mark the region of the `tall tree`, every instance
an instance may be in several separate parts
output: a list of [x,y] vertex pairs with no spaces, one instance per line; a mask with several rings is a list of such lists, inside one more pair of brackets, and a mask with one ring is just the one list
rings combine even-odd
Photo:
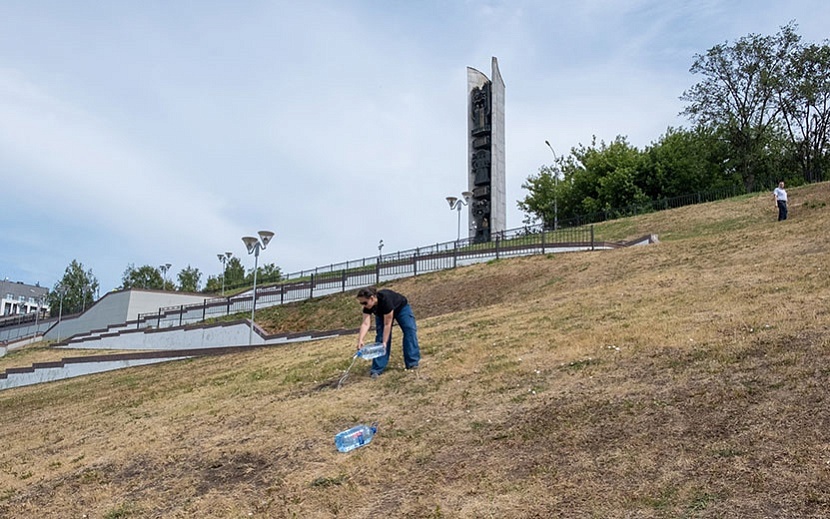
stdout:
[[702,75],[702,80],[684,93],[681,98],[690,103],[683,112],[699,125],[720,127],[734,150],[737,168],[747,190],[754,190],[756,181],[756,169],[764,160],[765,146],[774,136],[781,106],[776,100],[790,54],[798,45],[800,38],[795,31],[795,25],[792,21],[773,36],[748,35],[731,44],[727,43],[716,45],[702,55],[696,55],[690,72]]
[[830,136],[830,45],[826,40],[824,43],[801,46],[793,52],[787,64],[779,92],[779,101],[783,119],[805,182],[823,181],[827,162],[828,147]]
[[643,153],[627,142],[625,137],[619,136],[608,145],[604,141],[597,144],[595,137],[589,146],[581,145],[572,149],[569,156],[558,158],[556,165],[540,167],[538,173],[529,177],[522,187],[530,192],[517,206],[527,214],[525,224],[540,219],[546,228],[552,228],[555,220],[562,224],[567,220],[577,216],[647,203],[649,200],[639,182],[642,177]]
[[646,148],[643,167],[640,171],[642,176],[638,182],[650,199],[671,198],[703,191],[726,187],[741,186],[741,180],[729,166],[729,150],[717,132],[699,125],[696,129],[670,128],[655,142]]
[[198,268],[194,268],[189,265],[187,267],[179,272],[177,276],[179,284],[179,290],[185,292],[198,292],[201,279],[201,273]]
[[[270,263],[258,267],[257,277],[258,283],[271,282],[276,282],[280,280],[282,276],[281,270],[275,263]],[[246,281],[250,281],[252,284],[253,278],[253,270],[252,268],[246,277]]]
[[48,296],[51,316],[58,316],[60,312],[64,315],[82,312],[93,304],[100,285],[90,269],[85,271],[83,264],[74,259],[66,269],[61,281],[57,282]]
[[525,198],[517,202],[518,208],[525,213],[524,224],[542,223],[545,228],[553,228],[553,224],[558,217],[558,204],[554,204],[559,186],[559,180],[556,176],[558,172],[558,166],[540,166],[538,172],[529,176],[521,187],[529,192]]
[[129,264],[122,275],[122,284],[120,289],[129,289],[138,288],[160,290],[164,289],[164,280],[161,273],[157,268],[147,265],[137,268],[133,264]]
[[220,292],[222,285],[222,280],[221,275],[217,276],[208,276],[205,285],[204,289],[202,291],[206,293],[216,293]]
[[237,287],[242,285],[245,283],[246,275],[246,271],[239,258],[233,257],[227,262],[227,266],[225,270],[225,287]]
[[580,145],[570,151],[574,159],[571,167],[565,166],[565,175],[568,192],[563,194],[565,213],[574,216],[578,214],[591,213],[646,203],[648,198],[642,188],[637,182],[642,175],[638,172],[642,166],[643,156],[642,152],[628,142],[626,137],[619,136],[609,144],[602,141],[597,145],[595,138],[590,146]]

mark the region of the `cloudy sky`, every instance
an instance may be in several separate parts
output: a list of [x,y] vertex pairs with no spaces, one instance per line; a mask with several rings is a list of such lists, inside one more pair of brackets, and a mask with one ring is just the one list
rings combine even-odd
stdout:
[[806,42],[828,38],[830,8],[825,0],[386,0],[148,0],[128,2],[74,0],[0,0],[0,278],[52,287],[75,258],[99,279],[102,293],[117,287],[127,266],[172,264],[171,276],[190,264],[208,277],[222,271],[216,254],[231,250],[250,269],[254,265],[240,238],[266,228],[277,233],[259,263],[275,263],[287,273],[376,254],[381,238],[386,253],[455,239],[457,220],[444,198],[466,189],[466,66],[490,74],[491,57],[496,56],[506,85],[506,121],[508,228],[521,226],[523,215],[516,208],[524,179],[552,160],[545,139],[562,155],[577,144],[624,135],[636,146],[645,147],[672,126],[685,125],[679,96],[697,80],[688,71],[695,53],[751,33],[772,34],[792,19]]

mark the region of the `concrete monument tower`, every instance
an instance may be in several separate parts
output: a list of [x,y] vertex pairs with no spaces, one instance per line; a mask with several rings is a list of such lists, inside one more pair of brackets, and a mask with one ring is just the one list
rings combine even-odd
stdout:
[[468,148],[469,156],[468,179],[468,188],[473,194],[469,207],[470,237],[476,242],[490,241],[496,234],[506,229],[505,118],[505,86],[499,71],[497,58],[492,57],[492,79],[475,69],[467,67],[468,107]]

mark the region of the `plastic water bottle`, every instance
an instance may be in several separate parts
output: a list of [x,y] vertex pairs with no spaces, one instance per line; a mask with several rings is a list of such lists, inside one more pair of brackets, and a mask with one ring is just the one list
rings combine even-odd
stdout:
[[357,448],[361,447],[370,443],[377,432],[378,423],[374,422],[371,426],[361,424],[339,433],[335,435],[335,445],[340,452],[348,452]]
[[376,358],[381,356],[385,354],[385,344],[378,342],[368,344],[359,349],[356,355],[361,358],[368,360]]

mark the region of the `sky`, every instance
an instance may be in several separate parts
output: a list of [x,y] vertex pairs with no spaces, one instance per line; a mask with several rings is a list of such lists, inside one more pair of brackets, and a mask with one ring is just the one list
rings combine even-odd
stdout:
[[804,42],[820,42],[829,36],[830,6],[825,0],[387,0],[143,0],[139,2],[0,0],[0,257],[0,278],[53,288],[74,259],[99,280],[101,295],[120,286],[127,266],[171,264],[169,279],[188,266],[201,270],[203,283],[222,272],[217,253],[232,252],[248,270],[255,264],[240,238],[266,229],[277,233],[258,264],[274,263],[287,273],[377,255],[379,240],[384,240],[383,254],[456,240],[457,216],[444,199],[467,189],[467,66],[491,76],[491,57],[496,57],[505,83],[507,228],[521,227],[524,216],[515,204],[526,195],[522,182],[553,160],[546,139],[561,156],[576,146],[623,136],[640,149],[659,139],[669,126],[688,126],[680,96],[700,79],[688,72],[695,55],[750,34],[772,35],[793,19]]

